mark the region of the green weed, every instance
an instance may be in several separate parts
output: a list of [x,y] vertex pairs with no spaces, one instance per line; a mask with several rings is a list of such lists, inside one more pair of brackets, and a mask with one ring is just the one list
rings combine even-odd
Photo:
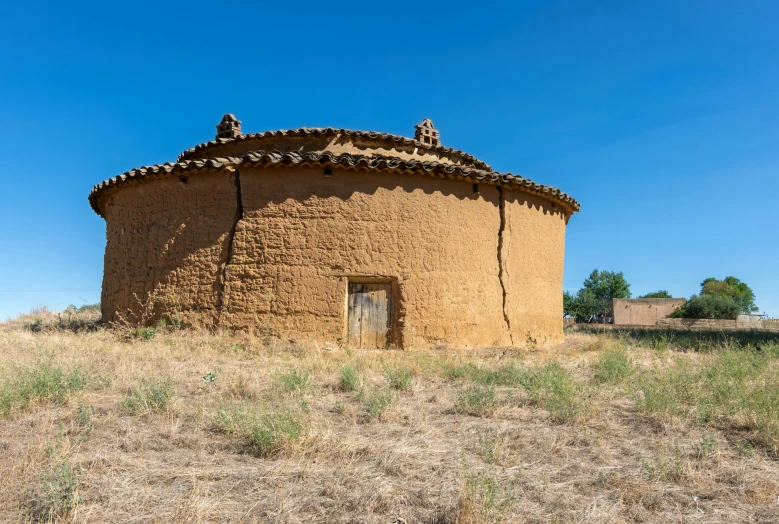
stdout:
[[122,403],[122,407],[131,414],[139,415],[166,410],[175,393],[171,379],[161,380],[149,380],[143,379],[139,385],[132,388],[124,397]]
[[469,370],[471,380],[482,385],[497,386],[516,386],[521,384],[524,374],[524,369],[513,364],[506,364],[495,369],[473,367]]
[[651,462],[642,458],[641,463],[645,476],[651,481],[659,481],[666,482],[681,483],[687,475],[687,464],[678,449],[674,449],[673,455],[669,457],[662,453],[658,454]]
[[498,481],[488,473],[475,474],[471,471],[467,471],[461,485],[460,494],[457,506],[456,515],[452,521],[457,522],[498,522],[503,521],[503,511],[512,504],[512,497],[503,491]]
[[365,393],[363,399],[363,407],[365,415],[369,419],[379,419],[393,403],[394,397],[391,390],[370,390]]
[[493,387],[489,386],[474,385],[474,386],[464,389],[460,391],[457,400],[456,409],[458,412],[474,416],[487,417],[492,415],[499,406],[499,404]]
[[485,463],[493,465],[499,464],[503,461],[506,454],[506,437],[501,433],[486,432],[479,435],[477,443],[477,449],[481,458]]
[[635,383],[633,396],[639,409],[647,415],[658,418],[682,418],[704,425],[730,426],[750,429],[754,434],[752,440],[775,454],[779,454],[779,394],[779,363],[770,353],[750,348],[730,348],[712,354],[704,365],[695,365],[684,359],[677,359],[672,367],[644,372]]
[[34,367],[13,367],[6,369],[4,375],[0,381],[0,415],[7,415],[14,411],[27,409],[33,402],[49,402],[56,405],[65,403],[73,393],[80,391],[87,386],[88,379],[87,375],[77,368],[69,370],[43,362]]
[[716,450],[717,444],[717,440],[711,435],[705,435],[701,440],[696,446],[696,454],[697,458],[701,459],[705,458],[709,456]]
[[351,392],[359,390],[362,386],[362,378],[358,370],[354,366],[346,365],[341,367],[340,375],[339,388],[343,391],[351,391]]
[[285,373],[279,373],[276,377],[276,381],[282,390],[289,392],[295,392],[300,393],[307,389],[310,383],[310,376],[307,370],[299,369],[293,369]]
[[454,381],[465,378],[469,375],[470,370],[473,366],[469,364],[456,364],[448,362],[445,362],[440,364],[440,373],[443,378]]
[[384,370],[385,376],[391,388],[398,391],[406,391],[410,389],[412,380],[412,375],[411,371],[408,367],[400,365],[385,365]]
[[53,469],[41,476],[41,485],[30,494],[27,503],[27,512],[34,521],[43,522],[59,521],[68,517],[81,500],[79,493],[81,486],[81,478],[83,471],[80,465],[73,465],[67,459],[63,459]]
[[285,409],[273,412],[250,411],[235,408],[220,410],[216,416],[214,422],[217,429],[226,434],[239,437],[251,452],[262,457],[271,457],[289,450],[302,439],[306,430],[306,423],[304,419],[304,410]]
[[608,383],[616,383],[621,381],[631,375],[634,369],[630,358],[625,347],[618,347],[616,348],[608,349],[600,353],[595,363],[595,377],[599,382]]
[[550,413],[553,423],[570,423],[586,418],[589,414],[590,408],[589,393],[586,388],[556,362],[532,369],[523,374],[521,379],[522,385],[528,393],[531,403],[544,409]]

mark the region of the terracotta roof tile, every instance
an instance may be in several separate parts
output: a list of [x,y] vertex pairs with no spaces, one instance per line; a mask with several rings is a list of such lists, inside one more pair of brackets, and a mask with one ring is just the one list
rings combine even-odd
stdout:
[[309,128],[303,127],[295,130],[274,130],[247,134],[227,139],[218,139],[206,142],[186,150],[178,157],[178,161],[194,159],[196,154],[216,145],[238,142],[259,138],[276,137],[303,137],[313,135],[335,135],[339,134],[358,137],[391,141],[401,145],[407,145],[459,157],[473,164],[477,168],[485,170],[492,170],[488,164],[460,150],[423,143],[415,139],[387,133],[330,128]]
[[576,200],[556,188],[535,183],[523,177],[508,173],[504,174],[452,164],[430,161],[406,160],[388,156],[369,156],[344,154],[336,155],[329,152],[318,153],[314,152],[301,153],[297,152],[253,151],[239,157],[232,157],[189,160],[143,167],[131,170],[94,186],[89,195],[90,205],[96,213],[102,216],[98,203],[102,195],[109,190],[135,180],[145,180],[167,175],[205,171],[219,170],[229,166],[267,166],[298,165],[304,166],[319,165],[332,165],[352,169],[402,172],[484,183],[509,187],[516,187],[527,192],[541,195],[552,201],[561,204],[570,214],[579,211],[580,207]]

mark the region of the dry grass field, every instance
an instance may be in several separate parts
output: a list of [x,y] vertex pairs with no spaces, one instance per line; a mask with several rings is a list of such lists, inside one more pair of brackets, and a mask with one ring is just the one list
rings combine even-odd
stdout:
[[158,327],[141,330],[92,329],[90,320],[40,311],[0,325],[0,522],[434,522],[779,522],[779,341],[763,334],[569,333],[565,344],[543,349],[468,351],[446,348],[421,352],[369,351],[305,346],[243,334],[217,334]]

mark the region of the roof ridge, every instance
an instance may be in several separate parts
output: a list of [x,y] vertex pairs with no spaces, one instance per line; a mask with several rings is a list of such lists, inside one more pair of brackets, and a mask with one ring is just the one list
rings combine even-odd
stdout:
[[135,180],[140,180],[152,176],[159,176],[183,172],[219,169],[230,166],[331,164],[373,170],[392,170],[421,172],[428,175],[461,180],[466,179],[474,180],[478,183],[488,183],[510,187],[516,187],[523,191],[541,195],[562,205],[571,214],[580,210],[580,205],[575,199],[555,187],[539,184],[521,176],[508,173],[501,173],[436,161],[408,160],[397,157],[382,155],[354,155],[347,153],[335,154],[331,152],[289,152],[256,150],[248,152],[238,157],[219,157],[204,159],[196,159],[145,166],[128,171],[94,186],[88,196],[91,207],[97,214],[103,216],[97,203],[105,191]]
[[461,150],[438,145],[426,144],[415,139],[394,134],[374,131],[365,131],[328,127],[301,127],[296,129],[265,130],[261,132],[244,134],[231,138],[219,138],[199,144],[182,152],[178,157],[179,161],[184,160],[187,155],[207,149],[211,146],[273,136],[304,136],[316,134],[344,134],[349,136],[388,139],[407,145],[411,145],[425,149],[461,157],[465,160],[481,165],[485,169],[491,169],[487,163]]

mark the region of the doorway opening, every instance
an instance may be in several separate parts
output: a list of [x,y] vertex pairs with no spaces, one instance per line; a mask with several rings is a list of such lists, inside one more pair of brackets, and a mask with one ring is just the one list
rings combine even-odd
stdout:
[[386,349],[390,343],[390,333],[392,313],[392,284],[388,282],[350,282],[348,284],[347,311],[347,340],[349,346],[368,349]]

